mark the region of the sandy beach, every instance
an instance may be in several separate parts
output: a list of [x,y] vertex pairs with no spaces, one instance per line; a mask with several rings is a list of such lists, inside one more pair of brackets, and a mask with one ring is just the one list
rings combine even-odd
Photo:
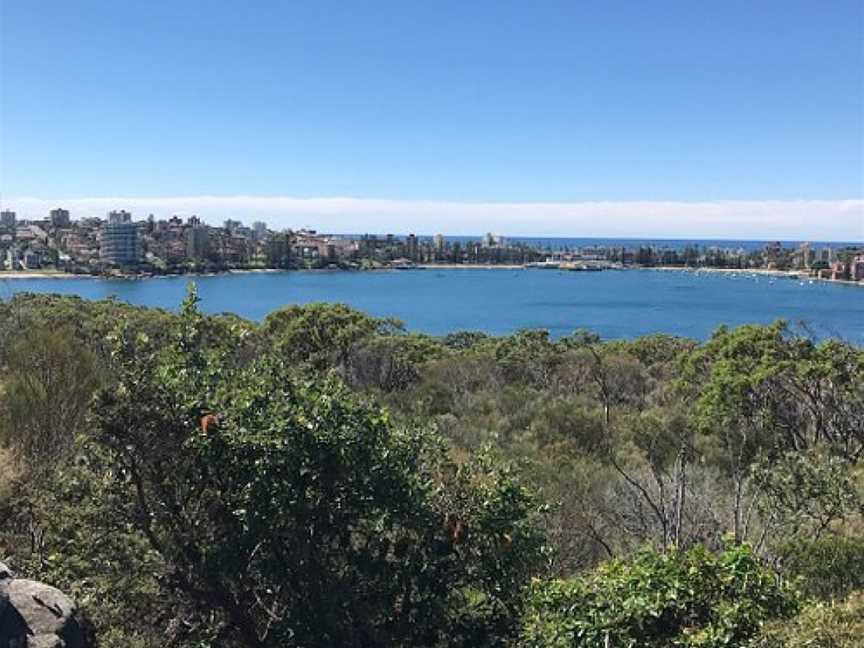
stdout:
[[94,275],[82,274],[75,274],[59,272],[34,271],[30,272],[24,271],[0,271],[0,280],[9,279],[65,279],[92,278]]

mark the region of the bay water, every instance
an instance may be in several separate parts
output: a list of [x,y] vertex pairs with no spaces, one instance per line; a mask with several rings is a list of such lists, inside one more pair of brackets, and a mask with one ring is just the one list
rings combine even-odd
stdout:
[[256,321],[283,305],[318,301],[345,303],[373,315],[399,318],[409,330],[439,335],[459,330],[473,330],[502,335],[524,328],[543,328],[557,338],[581,327],[607,338],[628,338],[661,332],[704,340],[721,324],[769,323],[783,317],[792,327],[818,338],[836,337],[864,346],[864,287],[747,273],[638,270],[591,272],[474,268],[353,272],[341,271],[300,271],[233,273],[210,276],[179,276],[141,279],[55,278],[0,279],[0,296],[7,298],[17,292],[74,294],[90,299],[116,298],[134,304],[177,310],[191,280],[197,284],[205,312],[230,312]]

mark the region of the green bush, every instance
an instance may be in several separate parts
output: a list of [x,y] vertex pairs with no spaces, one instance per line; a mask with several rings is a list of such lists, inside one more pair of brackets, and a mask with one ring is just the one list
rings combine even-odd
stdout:
[[151,345],[147,339],[117,333],[115,352],[117,383],[102,391],[94,405],[94,449],[106,455],[117,505],[164,563],[161,582],[178,592],[200,617],[210,610],[216,645],[254,648],[300,646],[480,645],[499,645],[515,632],[525,585],[542,564],[542,537],[534,520],[539,509],[513,473],[484,453],[460,466],[449,461],[439,440],[423,430],[394,428],[387,413],[332,378],[308,378],[291,369],[280,354],[264,354],[247,364],[237,364],[233,351],[237,343],[230,332],[218,344],[208,344],[194,295],[186,303],[170,344]]
[[800,578],[802,591],[809,596],[825,600],[835,600],[844,598],[854,591],[864,589],[864,537],[851,537],[826,536],[815,540],[799,539],[786,544],[780,552],[785,555],[783,563],[783,571],[791,578]]
[[819,604],[807,607],[796,618],[768,623],[759,637],[752,644],[752,648],[860,648],[864,643],[864,598],[860,592],[844,604],[832,605]]
[[602,565],[593,573],[570,580],[536,581],[531,592],[520,644],[520,648],[593,648],[603,646],[614,648],[668,648],[672,646],[710,648],[738,648],[755,635],[764,621],[793,614],[796,609],[796,596],[777,584],[773,575],[765,569],[747,546],[739,545],[715,554],[701,548],[663,553],[647,549],[627,560],[613,560]]

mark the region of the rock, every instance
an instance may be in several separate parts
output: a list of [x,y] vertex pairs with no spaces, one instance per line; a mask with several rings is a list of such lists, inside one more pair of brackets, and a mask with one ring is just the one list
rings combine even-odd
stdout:
[[0,582],[13,579],[15,577],[13,572],[11,570],[4,562],[0,562]]
[[88,643],[78,618],[76,605],[70,598],[54,587],[33,580],[13,578],[7,567],[0,562],[0,648],[88,648]]
[[6,592],[4,587],[0,584],[0,634],[2,634],[2,621],[4,618],[8,608],[9,604],[8,594]]
[[[3,626],[2,621],[6,613],[9,603],[9,597],[5,587],[9,584],[14,576],[12,572],[4,563],[0,562],[0,635],[2,635]],[[0,648],[2,648],[2,643],[0,643]]]

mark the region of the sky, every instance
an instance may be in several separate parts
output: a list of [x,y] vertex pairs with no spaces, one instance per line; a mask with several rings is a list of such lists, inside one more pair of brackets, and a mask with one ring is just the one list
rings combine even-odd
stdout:
[[79,218],[125,207],[138,217],[196,213],[211,223],[230,217],[326,231],[529,235],[864,240],[864,4],[860,0],[802,1],[511,2],[507,0],[460,2],[293,2],[0,0],[0,204],[32,218],[63,204]]

